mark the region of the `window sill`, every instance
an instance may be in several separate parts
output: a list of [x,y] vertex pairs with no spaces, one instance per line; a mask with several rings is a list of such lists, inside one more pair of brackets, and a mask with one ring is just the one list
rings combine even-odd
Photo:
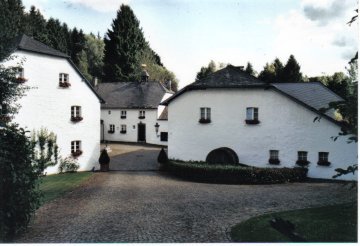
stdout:
[[75,117],[71,117],[71,121],[75,123],[78,122],[82,121],[83,119],[83,117],[79,116]]
[[249,125],[255,125],[260,123],[260,121],[258,120],[245,120],[245,123]]
[[145,119],[145,116],[140,116],[137,118],[141,119]]
[[82,155],[83,152],[81,150],[77,150],[77,151],[71,153],[71,154],[73,157],[77,157],[81,155]]
[[123,119],[126,119],[126,116],[122,116],[119,118]]
[[72,85],[71,84],[67,82],[62,82],[64,83],[60,82],[59,83],[59,87],[62,88],[68,88]]
[[120,131],[121,134],[126,134],[128,132],[124,131]]
[[211,121],[210,119],[201,119],[200,118],[199,123],[203,124],[207,124],[212,122]]
[[268,160],[269,164],[274,165],[279,165],[280,164],[280,160],[278,159],[270,159]]
[[316,163],[320,166],[327,166],[327,167],[331,165],[331,162],[325,161],[319,161]]
[[114,134],[116,132],[112,131],[108,131],[109,134]]
[[310,163],[310,162],[306,160],[307,161],[303,160],[300,160],[296,161],[296,164],[303,167],[309,165]]

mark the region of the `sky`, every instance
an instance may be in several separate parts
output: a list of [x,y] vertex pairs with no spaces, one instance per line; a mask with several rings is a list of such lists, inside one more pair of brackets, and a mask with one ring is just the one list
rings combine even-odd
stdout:
[[331,75],[335,72],[346,71],[347,62],[354,56],[358,48],[359,35],[357,22],[350,26],[346,24],[355,14],[358,4],[357,0],[22,0],[27,10],[33,5],[38,8],[46,18],[53,17],[67,23],[69,27],[75,27],[83,29],[87,33],[98,33],[102,36],[111,28],[111,24],[121,4],[126,4],[130,6],[139,20],[145,36],[153,50],[159,54],[164,65],[170,70],[174,72],[179,81],[180,88],[194,81],[198,71],[212,60],[218,63],[229,63],[236,66],[246,66],[247,62],[251,62],[257,72],[261,71],[267,62],[271,62],[277,57],[285,64],[292,53],[301,66],[301,72],[309,77],[326,74]]

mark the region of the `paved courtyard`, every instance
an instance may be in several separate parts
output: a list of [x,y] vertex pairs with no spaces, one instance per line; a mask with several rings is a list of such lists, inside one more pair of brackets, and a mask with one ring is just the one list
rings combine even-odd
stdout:
[[239,222],[263,213],[341,203],[357,200],[356,190],[348,190],[340,184],[332,183],[299,183],[275,185],[228,185],[197,183],[189,182],[173,178],[156,171],[114,171],[107,173],[96,173],[84,184],[66,195],[43,206],[36,212],[36,216],[27,233],[16,242],[31,243],[46,243],[115,242],[210,242],[229,242],[229,228]]

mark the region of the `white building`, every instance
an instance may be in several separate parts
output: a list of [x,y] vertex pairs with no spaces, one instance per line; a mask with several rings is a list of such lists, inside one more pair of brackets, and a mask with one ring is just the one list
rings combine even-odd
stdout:
[[126,82],[102,83],[96,86],[96,90],[107,103],[101,106],[101,141],[126,142],[139,142],[160,145],[167,145],[168,130],[167,125],[167,108],[160,106],[160,102],[170,97],[173,93],[166,89],[161,83],[152,81],[144,81],[140,82]]
[[[201,80],[190,84],[161,104],[168,107],[168,125],[169,129],[168,148],[168,157],[174,159],[215,162],[236,162],[259,167],[292,167],[297,166],[297,162],[309,162],[309,169],[308,176],[314,178],[332,178],[336,168],[345,168],[350,165],[357,163],[357,143],[347,144],[347,137],[339,137],[336,142],[331,139],[332,136],[337,136],[341,128],[339,122],[335,120],[333,112],[322,114],[319,109],[328,106],[329,102],[343,100],[320,83],[285,83],[267,84],[247,74],[237,67],[229,66]],[[349,175],[340,177],[344,179],[357,179],[357,175]],[[322,116],[320,121],[313,121],[317,116]]]
[[[81,154],[76,157],[80,166],[79,171],[86,170],[90,170],[94,167],[98,168],[98,161],[100,149],[100,105],[103,100],[94,90],[90,84],[79,71],[67,55],[49,47],[23,34],[17,39],[16,48],[13,53],[15,59],[8,62],[6,65],[12,66],[16,65],[18,61],[23,61],[21,77],[26,79],[26,85],[30,87],[25,96],[17,102],[22,106],[13,120],[21,126],[31,131],[37,131],[44,127],[57,135],[57,142],[60,152],[60,156],[64,158],[72,155]],[[58,172],[58,166],[47,168],[46,172],[49,174]]]

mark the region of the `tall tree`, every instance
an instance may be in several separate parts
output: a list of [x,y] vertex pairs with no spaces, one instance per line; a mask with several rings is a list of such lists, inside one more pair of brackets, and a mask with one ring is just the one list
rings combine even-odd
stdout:
[[45,19],[38,9],[35,8],[35,6],[31,6],[30,12],[26,14],[25,17],[26,22],[25,23],[25,34],[26,34],[43,43],[49,43],[49,41],[47,37],[46,20]]
[[67,53],[67,45],[66,38],[64,35],[64,30],[62,26],[60,21],[58,19],[50,18],[47,23],[46,27],[48,32],[48,42],[50,43],[46,43],[47,45],[64,53]]
[[218,69],[215,62],[212,60],[211,60],[208,65],[207,67],[201,67],[200,71],[197,73],[196,77],[196,81],[198,81],[204,78],[218,70]]
[[276,81],[276,75],[275,68],[274,64],[272,64],[266,63],[263,70],[260,72],[258,78],[263,81],[268,83],[272,83]]
[[[22,4],[21,0],[0,0],[0,53],[4,54],[3,50],[6,53],[10,52],[11,47],[9,47],[9,42],[24,31],[24,7]],[[0,61],[5,58],[4,56],[0,57]]]
[[302,82],[302,74],[300,71],[300,66],[293,55],[290,55],[290,56],[283,70],[282,77],[283,75],[283,82]]
[[246,68],[245,67],[245,72],[246,72],[251,75],[254,76],[256,75],[256,71],[253,69],[253,65],[249,62],[248,61]]
[[103,61],[104,55],[104,51],[105,45],[103,39],[99,37],[97,37],[91,33],[89,35],[85,35],[84,53],[85,52],[86,53],[86,57],[88,64],[88,72],[92,77],[96,77],[98,78],[102,76]]
[[139,60],[139,53],[142,52],[146,45],[146,42],[142,30],[139,25],[139,22],[130,7],[122,4],[120,8],[117,12],[117,16],[113,21],[111,30],[108,31],[104,41],[105,43],[104,70],[104,81],[127,81],[135,79],[132,76],[138,68]]
[[283,82],[284,77],[283,72],[284,74],[284,66],[281,61],[277,58],[276,57],[273,63],[275,74],[275,81],[273,82]]
[[85,36],[82,30],[78,31],[76,27],[71,31],[70,38],[70,48],[69,46],[70,52],[70,56],[73,62],[77,65],[80,63],[79,58],[82,55],[80,54],[85,47]]

